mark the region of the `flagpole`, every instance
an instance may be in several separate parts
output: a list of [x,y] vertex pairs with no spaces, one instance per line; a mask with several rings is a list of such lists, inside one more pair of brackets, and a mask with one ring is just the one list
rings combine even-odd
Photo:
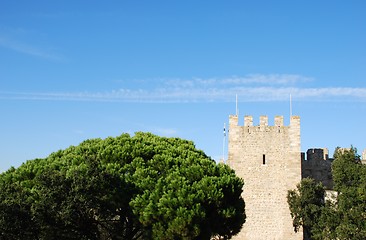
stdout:
[[290,93],[290,118],[292,115],[292,96]]
[[236,116],[238,116],[238,96],[236,93]]
[[224,122],[223,137],[223,145],[222,160],[224,164],[225,162],[225,149],[226,135],[226,126]]

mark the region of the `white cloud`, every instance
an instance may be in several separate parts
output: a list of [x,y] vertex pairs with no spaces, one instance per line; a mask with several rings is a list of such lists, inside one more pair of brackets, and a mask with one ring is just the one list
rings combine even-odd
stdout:
[[63,60],[63,57],[60,56],[44,49],[38,48],[34,46],[11,39],[4,37],[0,36],[0,46],[13,50],[17,52],[29,55],[46,59],[55,60]]
[[150,132],[152,132],[156,134],[161,136],[165,136],[170,137],[175,136],[177,135],[177,131],[176,129],[166,128],[152,128],[154,129]]
[[314,80],[311,78],[298,75],[290,74],[267,74],[269,75],[261,74],[251,74],[244,77],[234,77],[223,79],[223,83],[227,84],[244,85],[254,84],[271,85],[291,85],[295,84],[299,82],[306,82]]
[[287,101],[291,93],[294,100],[309,101],[366,101],[366,88],[340,87],[333,87],[311,88],[292,86],[298,82],[310,81],[310,78],[304,77],[297,75],[278,74],[268,75],[260,75],[249,75],[243,78],[237,77],[233,78],[211,79],[202,79],[180,80],[176,79],[160,80],[152,87],[147,88],[131,89],[124,88],[105,92],[68,92],[64,93],[60,92],[28,93],[16,92],[0,92],[0,99],[37,100],[81,101],[133,102],[153,102],[157,103],[172,102],[231,102],[235,100],[235,96],[237,93],[240,102],[267,101]]
[[297,83],[313,81],[312,78],[294,74],[249,74],[243,77],[234,76],[223,78],[207,78],[209,79],[196,78],[188,80],[186,79],[160,79],[160,81],[164,83],[165,86],[176,87],[194,88],[197,87],[219,87],[226,86],[224,87],[235,86],[263,85],[272,86],[277,85],[281,86],[285,86],[297,84]]

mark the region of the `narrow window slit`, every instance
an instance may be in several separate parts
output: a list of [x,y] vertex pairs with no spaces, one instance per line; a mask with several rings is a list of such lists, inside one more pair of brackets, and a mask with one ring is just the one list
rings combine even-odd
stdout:
[[267,164],[266,163],[265,154],[263,154],[263,165]]

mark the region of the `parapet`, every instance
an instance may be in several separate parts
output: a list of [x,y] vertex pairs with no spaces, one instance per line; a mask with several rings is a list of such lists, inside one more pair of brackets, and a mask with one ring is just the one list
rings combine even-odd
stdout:
[[[244,116],[244,126],[246,127],[250,127],[254,126],[253,123],[253,116],[249,115],[245,115],[247,116]],[[274,126],[279,127],[285,126],[284,125],[284,117],[282,116],[275,116],[274,121]],[[259,126],[268,126],[268,116],[262,115],[259,119]],[[238,125],[238,116],[236,115],[230,115],[229,120],[229,124],[232,125]],[[291,116],[290,123],[290,125],[299,125],[300,123],[300,117],[296,116]]]
[[236,115],[230,115],[229,118],[229,125],[233,125],[237,126],[238,124],[238,116]]
[[244,118],[244,126],[250,127],[248,126],[253,126],[253,117],[248,115],[247,114]]
[[268,126],[268,116],[260,116],[260,126]]
[[[247,127],[252,127],[253,125],[253,116],[247,115],[245,116],[244,117],[244,126]],[[259,126],[268,126],[268,116],[260,116],[259,122]]]
[[290,125],[293,126],[300,126],[300,117],[298,116],[291,116],[290,121]]
[[275,116],[275,126],[279,126],[277,127],[283,126],[283,124],[284,120],[282,119],[284,119],[283,116]]
[[329,158],[329,152],[327,148],[315,148],[311,149],[308,149],[307,152],[307,159],[308,161],[315,160],[328,160]]

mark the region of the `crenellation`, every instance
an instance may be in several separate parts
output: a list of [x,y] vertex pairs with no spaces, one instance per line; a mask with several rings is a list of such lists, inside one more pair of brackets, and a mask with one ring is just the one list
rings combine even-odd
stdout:
[[283,116],[275,116],[275,126],[280,127],[282,127],[284,123],[284,119]]
[[268,126],[268,116],[260,116],[260,126]]
[[250,127],[253,126],[253,117],[251,116],[245,116],[244,119],[244,126]]
[[290,120],[290,124],[289,128],[290,134],[289,132],[290,142],[291,152],[299,153],[299,156],[298,156],[301,160],[301,153],[300,126],[300,117],[298,116],[291,116]]
[[[249,115],[245,115],[247,116],[244,116],[244,126],[247,127],[251,127],[255,126],[258,127],[265,126],[269,126],[268,121],[268,116],[263,115],[259,117],[259,125],[254,125],[253,122],[253,116]],[[283,127],[284,125],[284,117],[282,116],[275,116],[274,121],[274,126],[277,127]],[[296,120],[296,117],[295,118]]]
[[229,125],[236,125],[237,127],[238,123],[238,116],[236,115],[230,115],[229,118]]
[[314,148],[312,149],[308,149],[306,155],[307,153],[307,161],[308,161],[317,160],[315,161],[322,160],[328,160],[328,149],[326,148],[316,149],[318,148]]

